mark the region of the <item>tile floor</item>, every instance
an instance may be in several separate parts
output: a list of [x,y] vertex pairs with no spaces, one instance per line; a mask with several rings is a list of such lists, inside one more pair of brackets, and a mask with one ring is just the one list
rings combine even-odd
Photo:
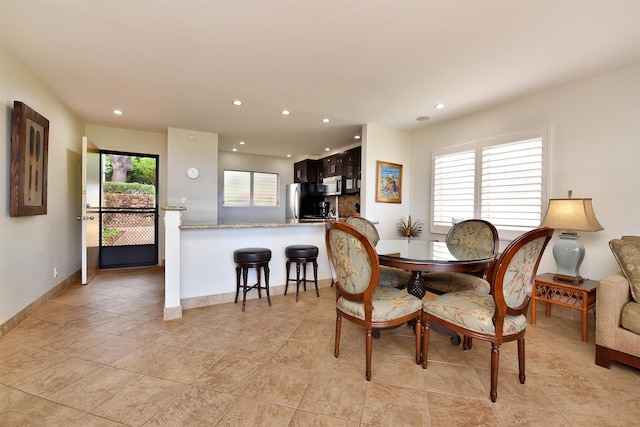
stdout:
[[237,303],[184,311],[183,319],[163,322],[163,271],[157,268],[101,272],[89,286],[73,284],[0,340],[0,426],[200,426],[504,426],[527,425],[554,426],[637,426],[640,419],[640,371],[614,363],[610,371],[594,365],[594,326],[591,318],[589,343],[581,342],[580,322],[558,317],[540,317],[536,326],[529,326],[527,334],[527,384],[518,384],[516,343],[505,343],[501,349],[498,401],[493,405],[489,399],[489,345],[477,341],[469,353],[451,345],[447,338],[433,333],[428,370],[414,364],[413,339],[408,326],[385,332],[374,343],[372,381],[364,379],[364,338],[362,330],[344,321],[340,357],[333,358],[334,296],[332,289],[322,287],[319,299],[312,290],[302,294],[297,304],[294,294],[273,296],[270,308],[265,299],[248,301],[245,314]]

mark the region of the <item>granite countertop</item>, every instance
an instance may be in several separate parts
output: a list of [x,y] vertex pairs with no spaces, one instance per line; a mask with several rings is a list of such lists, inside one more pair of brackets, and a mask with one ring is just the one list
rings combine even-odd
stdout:
[[242,229],[251,228],[266,228],[291,227],[325,226],[324,223],[332,220],[303,220],[299,222],[288,221],[269,223],[217,223],[214,221],[185,221],[179,228],[182,230],[192,230],[215,229],[244,228]]

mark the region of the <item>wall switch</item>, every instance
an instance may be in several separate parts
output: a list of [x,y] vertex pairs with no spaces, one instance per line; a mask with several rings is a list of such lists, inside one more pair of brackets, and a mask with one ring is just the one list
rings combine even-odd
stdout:
[[54,278],[57,278],[58,276],[58,271],[57,267],[54,267],[53,274]]
[[184,203],[182,204],[186,203],[187,199],[186,197],[182,197],[181,199],[181,203]]

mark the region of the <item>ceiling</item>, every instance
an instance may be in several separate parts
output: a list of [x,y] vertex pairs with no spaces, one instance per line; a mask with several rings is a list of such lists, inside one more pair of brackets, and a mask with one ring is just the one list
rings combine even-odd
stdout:
[[[87,124],[165,133],[171,127],[218,133],[220,150],[275,156],[322,156],[326,147],[333,149],[353,144],[363,125],[369,123],[409,131],[472,113],[532,93],[640,61],[640,1],[523,0],[375,1],[176,0],[128,1],[0,0],[0,39],[55,95]],[[125,113],[120,117],[111,113],[116,107]],[[438,111],[434,106],[443,102],[447,107]],[[415,120],[421,116],[431,117],[425,121]],[[231,105],[238,98],[243,106]]]

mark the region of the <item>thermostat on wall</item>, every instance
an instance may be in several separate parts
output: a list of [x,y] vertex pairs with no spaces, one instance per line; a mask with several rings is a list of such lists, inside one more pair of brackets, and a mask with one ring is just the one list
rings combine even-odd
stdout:
[[187,170],[187,176],[191,179],[196,179],[198,178],[200,173],[198,169],[194,167],[192,167]]

